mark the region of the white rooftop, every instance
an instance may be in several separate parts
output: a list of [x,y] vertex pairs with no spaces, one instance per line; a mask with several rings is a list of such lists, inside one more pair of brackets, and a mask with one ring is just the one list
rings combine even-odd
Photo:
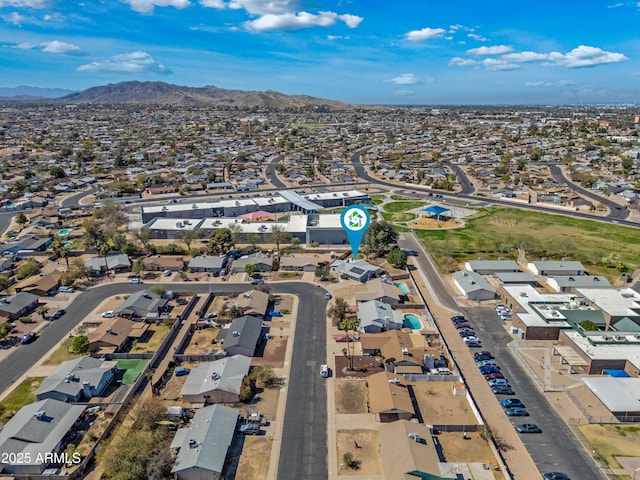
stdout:
[[305,198],[312,201],[316,201],[325,199],[344,198],[351,198],[366,197],[367,195],[359,190],[353,189],[353,190],[334,192],[324,192],[308,194],[304,195]]
[[[630,338],[629,343],[614,339],[614,332],[607,333],[612,339],[610,343],[598,343],[592,344],[588,338],[573,330],[566,330],[562,333],[572,342],[573,347],[585,352],[587,356],[593,360],[617,360],[624,359],[628,361],[637,368],[640,368],[640,342],[637,340],[631,341],[633,334],[622,335]],[[597,341],[603,336],[604,332],[593,335],[589,337]]]
[[606,313],[612,317],[636,317],[640,316],[640,293],[630,288],[580,288],[575,290],[588,299]]
[[503,285],[503,289],[513,298],[526,313],[515,313],[527,327],[539,327],[548,326],[551,321],[555,326],[566,327],[571,326],[565,321],[565,318],[556,308],[554,304],[561,303],[566,303],[568,309],[571,302],[575,302],[575,295],[560,293],[551,293],[541,292],[528,284],[518,284],[514,285]]

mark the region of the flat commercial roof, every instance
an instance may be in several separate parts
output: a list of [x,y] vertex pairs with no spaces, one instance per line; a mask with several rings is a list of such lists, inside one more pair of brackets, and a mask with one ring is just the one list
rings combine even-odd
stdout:
[[630,288],[580,288],[576,291],[587,298],[612,317],[624,316],[633,317],[638,317],[640,314],[640,293]]
[[586,377],[582,380],[587,386],[612,413],[640,412],[640,378],[618,378],[606,376],[600,377]]
[[280,193],[285,199],[307,212],[316,212],[322,207],[317,204],[300,195],[293,191],[285,190]]

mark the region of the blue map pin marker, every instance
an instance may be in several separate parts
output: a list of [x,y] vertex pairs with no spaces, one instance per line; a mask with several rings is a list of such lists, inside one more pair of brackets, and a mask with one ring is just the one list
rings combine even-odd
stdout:
[[342,212],[341,219],[341,224],[346,233],[350,243],[354,260],[357,258],[358,251],[365,232],[370,224],[370,217],[368,211],[363,207],[358,205],[354,205],[347,208]]

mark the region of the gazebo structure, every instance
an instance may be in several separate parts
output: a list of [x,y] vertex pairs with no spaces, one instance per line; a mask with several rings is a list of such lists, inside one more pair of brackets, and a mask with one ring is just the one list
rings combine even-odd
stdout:
[[431,217],[436,216],[438,222],[439,220],[440,222],[440,217],[441,217],[443,213],[450,211],[450,209],[448,208],[436,205],[432,205],[432,206],[427,207],[420,210],[420,212],[425,212],[431,215],[429,216]]

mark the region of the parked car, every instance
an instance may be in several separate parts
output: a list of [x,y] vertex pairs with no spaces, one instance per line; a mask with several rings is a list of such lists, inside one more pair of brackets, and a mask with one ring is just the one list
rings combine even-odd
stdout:
[[512,407],[505,409],[506,416],[529,416],[529,414],[526,409],[518,407]]
[[260,425],[256,423],[244,423],[246,424],[241,424],[238,428],[239,433],[241,433],[245,435],[259,435],[260,433]]
[[481,348],[482,346],[481,342],[479,340],[477,341],[470,341],[466,342],[466,345],[471,348]]
[[479,351],[481,352],[476,352],[474,353],[474,357],[485,356],[488,358],[486,359],[492,359],[494,358],[490,351]]
[[165,270],[163,273],[164,276],[167,277],[172,275],[172,271],[170,270]]
[[129,283],[134,284],[141,284],[142,282],[142,280],[140,278],[136,277],[129,279]]
[[464,338],[464,337],[475,336],[475,331],[471,329],[460,329],[462,330],[458,330],[459,335]]
[[495,360],[493,359],[490,359],[486,360],[476,361],[476,365],[479,367],[490,366],[497,366],[497,364]]
[[481,374],[485,375],[487,374],[496,373],[500,372],[500,368],[496,366],[485,366],[487,367],[482,367],[480,370]]
[[333,297],[332,296],[331,294],[327,292],[324,296],[325,296],[325,300],[329,300]]
[[469,336],[462,337],[466,344],[466,342],[478,342],[480,341],[478,337],[471,335]]
[[460,321],[465,321],[465,317],[461,315],[454,315],[456,316],[452,316],[451,319],[453,322]]
[[476,363],[486,360],[490,360],[491,358],[487,356],[476,356],[475,359]]
[[523,424],[519,424],[515,427],[518,433],[542,433],[541,429],[536,425],[534,424],[527,423]]
[[524,404],[522,403],[520,399],[516,398],[511,398],[513,399],[506,399],[501,401],[501,406],[506,407],[504,408],[513,407],[526,408]]
[[497,395],[514,395],[515,393],[511,387],[507,385],[508,386],[502,385],[498,385],[491,387],[492,392]]
[[75,291],[73,288],[66,286],[62,285],[64,286],[60,286],[58,289],[59,292],[69,293],[73,293]]
[[460,323],[455,323],[454,325],[456,329],[469,328],[471,328],[471,325],[467,322],[458,322]]
[[64,315],[66,312],[66,310],[62,309],[58,309],[51,315],[51,319],[57,319]]
[[546,480],[570,480],[570,479],[567,474],[560,472],[548,472],[543,474],[543,479]]
[[508,385],[508,381],[506,379],[502,378],[496,378],[498,379],[493,379],[488,381],[489,386],[492,387],[498,385]]
[[102,313],[101,316],[104,318],[114,318],[116,315],[114,311],[113,310],[109,310]]
[[336,342],[342,342],[357,341],[359,340],[359,336],[357,335],[351,336],[341,335],[343,336],[336,337]]
[[504,377],[504,375],[500,372],[493,372],[495,373],[491,373],[485,374],[485,379],[487,380],[500,379],[498,378],[503,379]]
[[205,314],[203,317],[203,319],[211,319],[217,317],[217,313],[213,312],[212,312]]
[[190,368],[184,367],[180,367],[175,370],[175,376],[184,376],[189,374],[190,372]]
[[29,332],[22,337],[21,342],[23,344],[28,344],[33,342],[37,338],[37,334],[34,332]]
[[494,305],[494,307],[496,310],[502,309],[503,310],[507,310],[506,306],[502,304],[498,304]]

